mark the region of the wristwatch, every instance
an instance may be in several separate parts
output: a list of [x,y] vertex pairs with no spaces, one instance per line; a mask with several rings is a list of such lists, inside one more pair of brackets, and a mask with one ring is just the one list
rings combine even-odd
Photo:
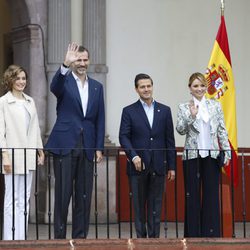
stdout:
[[63,63],[62,66],[66,68],[69,68],[71,66],[68,66]]

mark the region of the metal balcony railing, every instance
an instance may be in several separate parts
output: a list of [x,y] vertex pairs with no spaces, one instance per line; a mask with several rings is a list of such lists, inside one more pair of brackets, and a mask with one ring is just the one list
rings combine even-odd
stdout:
[[[104,149],[104,158],[101,164],[94,163],[94,182],[92,198],[91,217],[89,238],[136,238],[133,213],[132,194],[126,172],[126,157],[124,151],[118,147],[109,147]],[[225,235],[226,228],[230,223],[231,227],[231,237],[242,237],[246,238],[250,230],[249,226],[250,216],[250,178],[249,172],[250,170],[250,149],[239,149],[237,153],[237,166],[239,178],[239,183],[237,186],[233,185],[235,174],[231,162],[231,180],[221,173],[220,187],[221,234]],[[52,154],[45,150],[46,156],[44,166],[36,166],[36,170],[33,177],[33,186],[30,201],[30,213],[28,230],[26,223],[24,224],[25,239],[53,239],[53,211],[54,179],[52,159]],[[161,232],[161,237],[168,238],[176,238],[183,237],[184,195],[182,163],[181,157],[183,149],[178,147],[175,151],[177,159],[176,178],[174,182],[170,182],[166,181],[166,185],[163,196]],[[4,179],[2,175],[0,183],[0,219],[1,217],[0,235],[2,235],[3,229],[3,219],[4,209],[3,205],[4,189]],[[230,210],[229,217],[225,218],[224,213],[225,205],[223,196],[225,195],[223,185],[227,186],[227,190],[229,190],[229,206],[226,208]],[[15,150],[22,150],[24,157],[24,166],[26,169],[26,158],[27,150],[31,150],[38,151],[38,149],[8,149],[12,154],[12,162],[15,162]],[[28,214],[26,200],[26,191],[23,196],[25,206],[23,215],[26,221]],[[12,222],[12,231],[14,240],[15,224],[15,213],[13,213]],[[71,218],[70,211],[68,219],[70,231]],[[14,177],[12,183],[13,191],[15,186]],[[11,210],[15,212],[15,201]],[[151,151],[157,151],[161,150],[168,151],[165,149],[157,149]],[[27,188],[26,177],[25,173],[25,189]],[[0,157],[0,166],[2,166],[2,157]],[[0,149],[1,156],[3,151],[7,149]],[[14,193],[11,199],[15,200]],[[15,174],[15,167],[12,172]],[[71,237],[69,233],[66,237]]]

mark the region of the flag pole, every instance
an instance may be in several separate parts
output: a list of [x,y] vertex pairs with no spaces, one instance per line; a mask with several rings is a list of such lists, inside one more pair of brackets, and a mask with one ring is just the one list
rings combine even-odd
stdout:
[[225,0],[221,0],[221,16],[224,16],[225,2]]
[[[234,188],[232,184],[231,189],[231,194],[229,184],[223,183],[222,181],[221,186],[221,196],[222,196],[221,200],[221,204],[223,204],[221,214],[222,232],[222,236],[225,237],[235,237],[234,220]],[[225,0],[221,0],[221,17],[224,17],[225,4]],[[231,170],[231,177],[231,179],[233,175]],[[231,168],[233,168],[233,166],[231,163]]]

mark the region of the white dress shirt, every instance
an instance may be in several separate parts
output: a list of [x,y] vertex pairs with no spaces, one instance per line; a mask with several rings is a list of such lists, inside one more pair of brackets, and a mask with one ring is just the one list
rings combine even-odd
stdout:
[[86,116],[88,100],[88,90],[89,88],[87,74],[86,77],[84,84],[82,82],[74,72],[72,72],[74,78],[75,78],[79,92],[82,104],[83,114],[85,116]]
[[207,157],[209,154],[209,149],[211,149],[210,132],[210,128],[209,115],[205,97],[203,97],[201,101],[197,100],[194,96],[193,98],[195,106],[198,106],[198,114],[196,115],[196,119],[197,119],[199,124],[199,128],[198,143],[199,155],[203,158]]
[[[74,72],[72,72],[72,74],[76,81],[78,89],[80,95],[81,103],[82,103],[83,115],[86,116],[88,100],[88,87],[89,89],[87,74],[86,77],[84,84],[82,82]],[[69,68],[67,68],[62,65],[61,66],[61,74],[65,75],[69,70]]]
[[22,115],[23,120],[19,122],[23,122],[23,121],[25,122],[26,132],[27,136],[28,134],[28,130],[30,122],[30,115],[28,111],[25,106],[25,104],[26,100],[15,98],[16,102],[17,103],[15,103],[18,114]]
[[152,129],[153,124],[154,112],[154,103],[155,105],[154,99],[151,104],[152,105],[149,105],[142,100],[140,98],[140,101],[142,105],[148,119],[149,123]]

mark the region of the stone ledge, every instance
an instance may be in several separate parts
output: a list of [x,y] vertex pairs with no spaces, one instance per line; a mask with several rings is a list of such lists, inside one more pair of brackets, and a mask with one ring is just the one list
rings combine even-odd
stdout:
[[108,240],[110,239],[86,240],[82,239],[70,240],[53,240],[11,241],[0,241],[0,249],[34,249],[32,250],[41,249],[70,249],[72,250],[75,249],[79,250],[84,249],[132,249],[145,249],[160,249],[164,250],[173,249],[178,249],[182,250],[186,249],[190,250],[195,249],[218,249],[222,250],[231,249],[237,250],[238,249],[250,249],[250,239],[243,239],[221,238],[191,238],[187,239],[116,239]]

